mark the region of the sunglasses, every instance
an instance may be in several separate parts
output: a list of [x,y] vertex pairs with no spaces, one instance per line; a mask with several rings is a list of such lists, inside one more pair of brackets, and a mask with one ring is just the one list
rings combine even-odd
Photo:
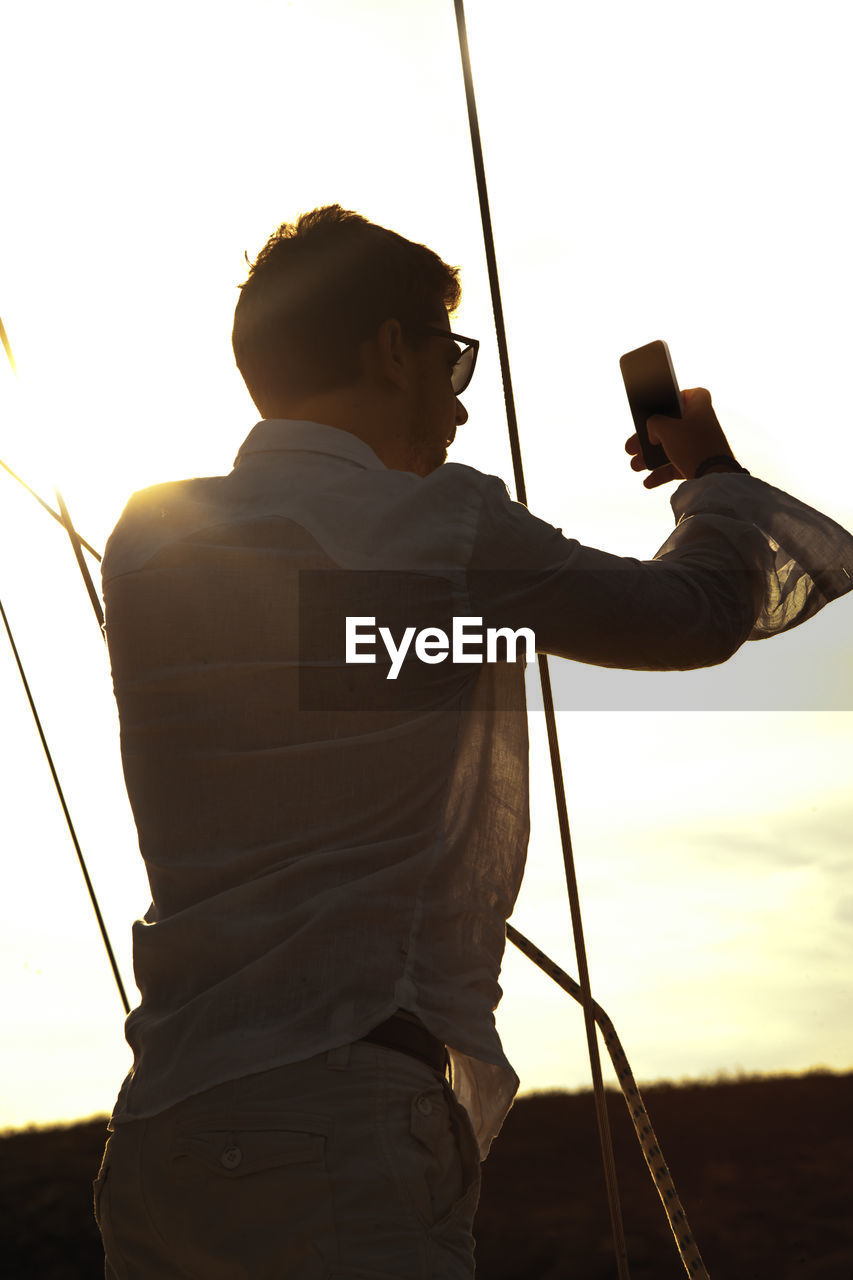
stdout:
[[420,326],[417,332],[453,340],[457,344],[464,344],[457,357],[452,367],[451,378],[452,389],[457,396],[467,388],[472,378],[476,362],[479,346],[479,340],[455,334],[445,329],[431,326]]

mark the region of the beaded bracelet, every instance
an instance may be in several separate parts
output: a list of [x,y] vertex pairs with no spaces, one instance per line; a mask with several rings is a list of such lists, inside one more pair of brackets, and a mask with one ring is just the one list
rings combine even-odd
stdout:
[[739,473],[751,474],[747,469],[739,465],[734,457],[730,455],[718,455],[707,458],[701,462],[695,471],[693,479],[701,477],[708,468],[714,465],[723,464],[732,465]]

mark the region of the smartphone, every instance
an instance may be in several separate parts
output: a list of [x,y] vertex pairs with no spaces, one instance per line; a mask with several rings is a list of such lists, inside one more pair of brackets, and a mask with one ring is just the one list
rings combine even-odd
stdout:
[[682,402],[667,343],[662,340],[656,340],[627,353],[620,358],[620,367],[636,431],[646,466],[652,470],[667,463],[669,459],[662,445],[650,443],[646,427],[646,418],[656,414],[677,418],[682,417]]

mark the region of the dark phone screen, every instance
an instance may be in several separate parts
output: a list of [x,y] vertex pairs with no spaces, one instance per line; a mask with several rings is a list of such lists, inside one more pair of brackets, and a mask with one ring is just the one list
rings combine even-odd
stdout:
[[681,398],[667,345],[663,340],[657,340],[627,353],[620,358],[620,366],[636,431],[640,441],[643,458],[648,468],[653,470],[669,461],[663,446],[650,444],[646,428],[646,419],[655,414],[678,418],[682,417]]

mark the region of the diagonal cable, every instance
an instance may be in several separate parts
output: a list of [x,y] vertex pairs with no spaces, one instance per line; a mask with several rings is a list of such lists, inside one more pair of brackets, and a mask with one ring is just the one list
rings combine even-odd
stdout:
[[104,617],[103,608],[84,557],[82,551],[82,539],[73,524],[65,502],[59,488],[54,489],[59,506],[63,525],[67,532],[91,602],[103,636],[106,641],[106,634],[104,630]]
[[[32,496],[59,524],[64,524],[63,517],[19,476],[0,458],[0,466]],[[79,539],[81,546],[87,550],[97,561],[101,561],[101,554],[87,541],[81,537]]]
[[5,610],[0,600],[0,611],[36,726],[48,763],[53,780],[75,849],[98,924],[124,1008],[125,1014],[129,1014],[130,1008],[106,928],[82,852],[37,711]]
[[[572,850],[547,655],[539,654],[538,660],[570,907],[579,975],[598,1126],[619,1280],[630,1280],[615,1164],[608,1120],[580,908],[579,894]],[[527,505],[507,346],[478,120],[465,21],[463,0],[454,0],[474,161],[506,408],[515,481],[518,501]]]
[[[59,490],[54,489],[61,511],[56,511],[28,485],[4,462],[0,459],[0,466],[30,493],[52,517],[62,524],[68,534],[73,549],[101,630],[105,639],[103,610],[89,570],[82,553],[84,547],[100,562],[102,556],[84,539],[80,535],[73,525],[66,505]],[[13,373],[17,376],[16,364],[10,342],[0,317],[0,340],[8,358]]]
[[[593,1012],[613,1064],[642,1152],[667,1216],[679,1254],[689,1277],[693,1280],[710,1280],[677,1193],[671,1173],[666,1163],[626,1055],[610,1018],[597,1002],[593,1002]],[[580,986],[552,960],[508,922],[506,928],[507,938],[576,1001],[582,1004],[583,996]]]
[[[130,1013],[130,1008],[106,927],[44,733],[5,610],[0,601],[0,612],[24,687],[76,853],[126,1015]],[[60,509],[58,513],[5,464],[0,460],[0,465],[38,501],[67,531],[102,633],[105,639],[103,610],[83,554],[84,547],[100,562],[101,556],[75,529],[60,490],[55,490]],[[13,372],[18,375],[10,342],[0,318],[0,338]]]

